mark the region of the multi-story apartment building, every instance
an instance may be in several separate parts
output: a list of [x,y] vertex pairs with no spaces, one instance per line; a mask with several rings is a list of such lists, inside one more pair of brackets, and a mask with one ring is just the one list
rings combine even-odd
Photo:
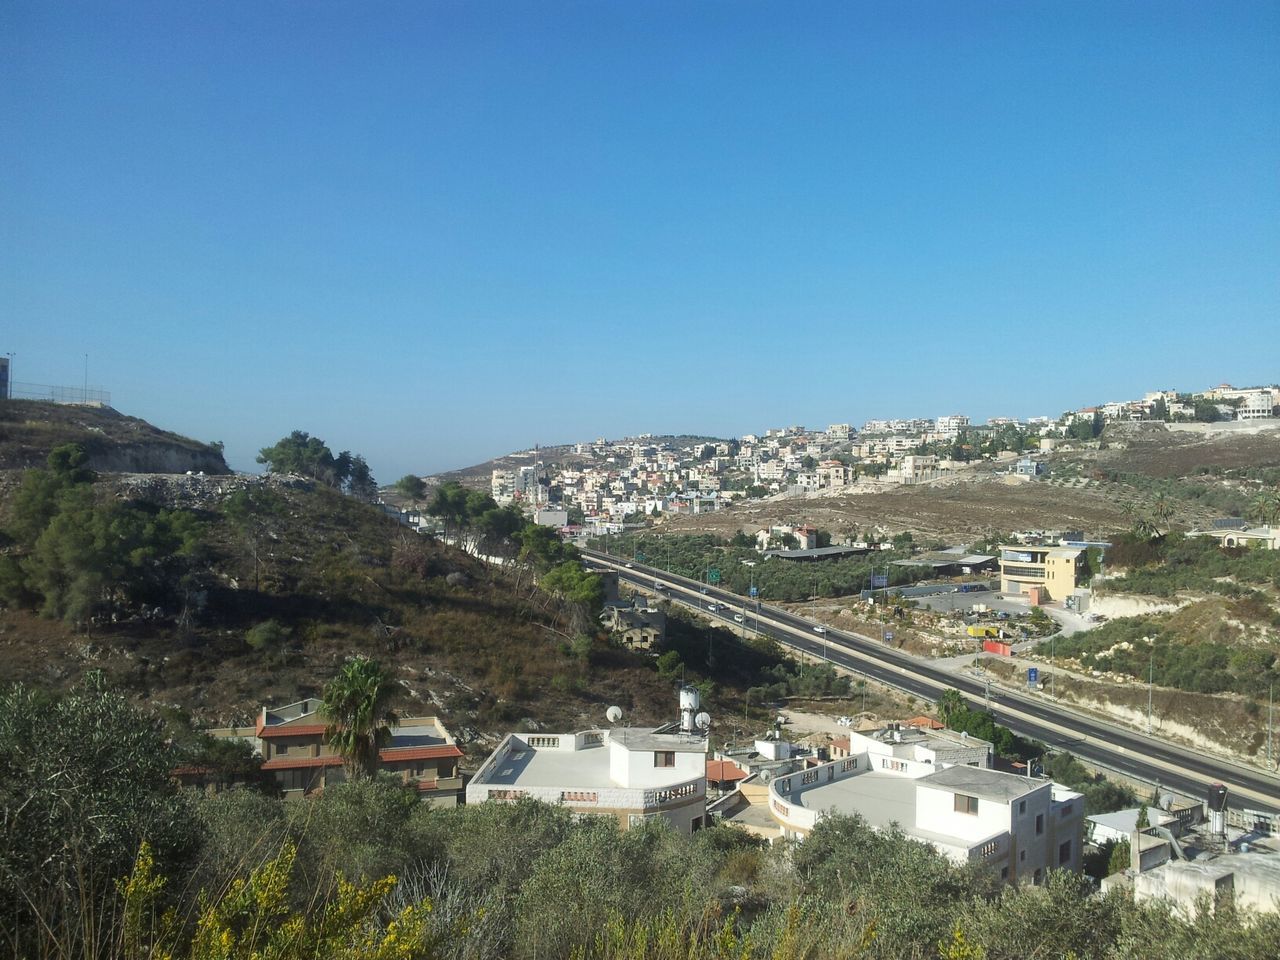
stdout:
[[1078,548],[1019,545],[1005,545],[1000,548],[1001,592],[1012,594],[1026,594],[1036,603],[1051,600],[1061,600],[1072,594],[1076,588],[1083,584],[1086,568],[1084,550]]

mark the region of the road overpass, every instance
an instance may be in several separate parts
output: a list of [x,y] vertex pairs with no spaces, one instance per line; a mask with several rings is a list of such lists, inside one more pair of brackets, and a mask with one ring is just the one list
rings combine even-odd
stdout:
[[[1069,708],[1046,698],[988,686],[972,677],[950,673],[924,660],[883,644],[877,639],[827,626],[823,635],[814,632],[815,622],[775,607],[750,601],[731,591],[593,550],[583,550],[586,561],[616,572],[622,582],[651,591],[658,587],[672,599],[698,608],[703,613],[734,627],[733,614],[744,614],[746,625],[790,647],[921,698],[935,702],[943,690],[953,687],[974,707],[988,707],[997,721],[1019,734],[1139,780],[1157,783],[1189,796],[1203,798],[1210,783],[1223,783],[1229,788],[1228,805],[1233,809],[1280,814],[1280,778],[1261,770],[1206,754],[1202,749],[1140,734]],[[712,601],[730,607],[718,615],[706,610]]]

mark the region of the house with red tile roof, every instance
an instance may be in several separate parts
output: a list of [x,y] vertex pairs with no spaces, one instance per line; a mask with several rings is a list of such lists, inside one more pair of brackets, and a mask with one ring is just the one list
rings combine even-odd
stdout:
[[[327,725],[319,713],[322,700],[311,698],[276,708],[263,707],[252,731],[231,728],[210,731],[213,736],[250,741],[262,758],[262,770],[272,776],[287,800],[310,796],[346,779],[342,757],[328,744],[325,735]],[[396,776],[436,806],[456,806],[463,784],[457,764],[463,753],[437,716],[403,717],[392,729],[391,742],[379,752],[379,770]]]

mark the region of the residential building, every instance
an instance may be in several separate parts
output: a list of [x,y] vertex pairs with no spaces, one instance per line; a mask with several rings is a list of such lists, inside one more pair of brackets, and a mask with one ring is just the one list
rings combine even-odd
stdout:
[[1242,521],[1237,524],[1217,524],[1210,530],[1193,530],[1188,532],[1188,536],[1203,536],[1216,538],[1222,548],[1238,548],[1242,547],[1266,549],[1280,549],[1280,527],[1271,527],[1267,525],[1249,528]]
[[1020,594],[1028,596],[1033,604],[1051,600],[1061,600],[1072,595],[1076,588],[1083,585],[1086,571],[1085,551],[1079,548],[1009,545],[1000,547],[1001,592],[1008,594]]
[[921,840],[957,863],[980,862],[1009,883],[1042,883],[1049,869],[1081,869],[1083,796],[1048,781],[1035,780],[980,767],[956,765],[936,769],[934,764],[904,757],[863,752],[773,779],[769,784],[770,811],[786,837],[803,840],[824,816],[858,814],[877,830],[897,824],[908,836]]
[[1245,420],[1268,419],[1274,416],[1275,399],[1271,388],[1256,388],[1236,389],[1227,383],[1205,392],[1202,396],[1213,401],[1232,401],[1240,404],[1234,408],[1234,419]]
[[607,604],[600,616],[617,641],[630,649],[656,652],[665,642],[666,615],[660,609],[636,606],[624,606],[620,604]]
[[559,528],[568,525],[568,510],[562,507],[547,506],[536,509],[534,515],[534,522],[539,525]]
[[829,439],[839,441],[847,441],[850,437],[853,431],[850,424],[845,423],[843,424],[833,424],[829,425],[826,431],[826,435]]
[[938,417],[935,422],[935,432],[949,439],[954,439],[963,430],[968,428],[970,424],[969,417],[957,414],[948,416]]
[[[262,770],[270,773],[288,800],[310,796],[346,779],[342,758],[325,740],[326,723],[319,713],[323,701],[310,698],[277,708],[263,707],[253,730],[226,728],[210,731],[214,737],[245,740],[255,747],[262,759]],[[455,806],[463,788],[457,764],[463,753],[439,719],[433,716],[405,717],[392,727],[391,742],[379,752],[379,770],[395,774],[407,785],[414,787],[435,806]]]
[[699,712],[698,690],[687,686],[680,691],[680,721],[655,728],[616,727],[561,734],[508,734],[477,772],[465,790],[468,805],[489,801],[510,802],[526,797],[563,805],[576,813],[614,817],[624,830],[653,818],[664,818],[677,830],[687,834],[702,828],[706,823],[707,733],[709,718]]

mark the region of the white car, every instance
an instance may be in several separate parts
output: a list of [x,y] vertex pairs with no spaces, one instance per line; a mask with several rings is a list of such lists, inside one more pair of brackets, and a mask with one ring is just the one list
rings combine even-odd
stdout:
[[826,631],[826,628],[822,626],[813,626],[813,631],[818,634],[825,635]]
[[740,614],[736,614],[733,618],[735,622],[740,623],[744,622],[744,617]]

